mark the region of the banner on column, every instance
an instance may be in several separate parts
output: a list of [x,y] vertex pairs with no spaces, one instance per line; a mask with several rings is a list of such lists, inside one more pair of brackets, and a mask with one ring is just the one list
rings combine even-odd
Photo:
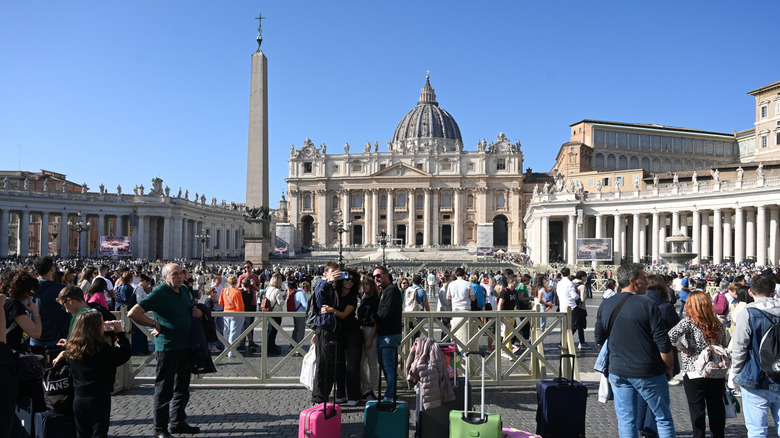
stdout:
[[577,261],[609,261],[613,259],[612,248],[612,238],[577,238]]
[[100,236],[99,241],[100,242],[99,249],[99,256],[132,256],[132,252],[131,237],[127,236]]

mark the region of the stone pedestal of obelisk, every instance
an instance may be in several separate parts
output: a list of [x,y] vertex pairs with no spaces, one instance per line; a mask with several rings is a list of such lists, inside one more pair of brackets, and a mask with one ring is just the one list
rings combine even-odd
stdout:
[[247,170],[246,205],[248,213],[251,209],[260,210],[262,214],[245,214],[245,231],[244,238],[246,259],[251,261],[256,265],[264,265],[268,263],[270,247],[270,216],[267,212],[269,207],[268,146],[268,130],[267,59],[260,48],[261,38],[258,34],[258,50],[252,55],[251,72],[249,126],[248,139]]

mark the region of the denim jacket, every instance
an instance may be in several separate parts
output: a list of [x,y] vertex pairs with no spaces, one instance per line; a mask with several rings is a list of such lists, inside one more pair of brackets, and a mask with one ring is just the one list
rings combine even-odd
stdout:
[[763,334],[771,327],[772,322],[761,314],[757,309],[761,310],[775,317],[775,321],[780,318],[780,301],[771,298],[767,298],[748,305],[744,310],[738,314],[732,347],[732,370],[735,376],[733,381],[743,387],[758,389],[769,389],[775,391],[780,391],[780,385],[769,379],[762,370],[759,359],[759,348]]

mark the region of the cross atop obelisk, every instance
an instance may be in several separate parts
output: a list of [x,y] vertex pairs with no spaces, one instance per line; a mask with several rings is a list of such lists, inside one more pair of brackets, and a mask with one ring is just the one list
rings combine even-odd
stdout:
[[258,49],[259,51],[262,41],[262,20],[267,18],[262,16],[262,14],[259,14],[259,16],[255,18],[258,22],[258,36],[257,34]]

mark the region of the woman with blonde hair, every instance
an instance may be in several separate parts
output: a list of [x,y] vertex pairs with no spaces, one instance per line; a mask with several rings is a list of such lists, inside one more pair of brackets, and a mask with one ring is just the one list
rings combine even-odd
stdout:
[[[283,281],[281,274],[276,273],[272,275],[268,288],[264,292],[265,296],[271,304],[273,312],[281,312],[286,311],[286,302],[285,293],[280,289]],[[277,329],[269,319],[267,330],[268,335],[267,339],[266,350],[269,354],[280,354],[281,350],[276,344]],[[281,325],[282,317],[273,317],[272,320]],[[259,305],[263,298],[258,297]]]
[[[237,287],[238,280],[235,275],[228,276],[228,284],[222,291],[219,297],[219,304],[223,306],[225,312],[245,312],[244,304],[241,292]],[[242,331],[243,325],[244,317],[225,317],[224,319],[226,338],[229,343],[233,344]],[[227,357],[233,357],[234,355],[231,351]]]
[[[92,309],[79,313],[74,322],[73,329],[67,344],[66,355],[70,364],[74,390],[73,413],[76,427],[77,437],[108,437],[111,408],[111,392],[113,391],[116,368],[128,361],[131,355],[131,347],[125,335],[120,321],[104,322],[100,312]],[[106,332],[113,332],[116,336],[116,347],[107,342]]]
[[705,292],[693,291],[687,298],[685,307],[686,317],[669,331],[669,337],[673,345],[677,346],[683,353],[682,360],[683,382],[688,404],[694,438],[704,437],[706,432],[706,417],[709,417],[710,428],[713,438],[723,438],[725,433],[725,411],[723,398],[725,379],[703,377],[696,370],[694,363],[699,354],[707,347],[714,344],[726,347],[729,339],[723,323],[715,315],[711,299]]

